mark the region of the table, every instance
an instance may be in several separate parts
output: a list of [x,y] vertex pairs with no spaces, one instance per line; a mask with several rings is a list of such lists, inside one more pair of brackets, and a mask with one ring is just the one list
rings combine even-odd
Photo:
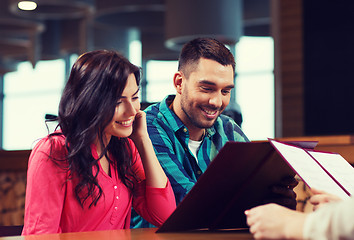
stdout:
[[229,231],[209,232],[204,231],[181,233],[155,233],[156,228],[142,228],[140,229],[117,230],[103,231],[72,233],[52,234],[36,235],[20,236],[4,237],[0,238],[0,240],[206,240],[210,239],[217,240],[226,240],[230,239],[235,240],[248,240],[253,239],[252,235],[249,233],[233,231]]

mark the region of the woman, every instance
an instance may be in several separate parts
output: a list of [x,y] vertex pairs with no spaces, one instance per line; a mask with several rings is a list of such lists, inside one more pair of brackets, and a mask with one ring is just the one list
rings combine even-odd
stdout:
[[60,129],[40,141],[32,151],[29,159],[27,181],[25,215],[23,235],[34,234],[103,230],[129,228],[130,222],[131,206],[146,219],[156,226],[160,226],[176,206],[172,189],[169,182],[157,160],[147,131],[144,111],[140,111],[140,104],[138,96],[140,77],[140,69],[132,64],[122,56],[115,52],[102,50],[89,52],[80,56],[74,65],[60,101],[58,120]]

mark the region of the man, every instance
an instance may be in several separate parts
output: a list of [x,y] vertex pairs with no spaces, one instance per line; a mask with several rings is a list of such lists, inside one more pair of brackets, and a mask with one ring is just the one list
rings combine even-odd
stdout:
[[[229,103],[231,91],[234,87],[235,63],[232,53],[220,42],[214,39],[206,38],[197,38],[185,44],[180,54],[178,70],[174,75],[173,82],[176,89],[176,95],[167,96],[162,102],[149,106],[146,110],[148,131],[154,146],[155,152],[160,163],[169,179],[174,191],[177,205],[191,189],[213,159],[226,142],[231,141],[245,142],[249,141],[238,125],[230,118],[221,114]],[[271,193],[283,195],[282,203],[293,208],[296,207],[295,194],[292,190],[297,183],[292,179],[283,186],[274,186]],[[132,226],[142,227],[145,225],[136,225],[133,220]]]

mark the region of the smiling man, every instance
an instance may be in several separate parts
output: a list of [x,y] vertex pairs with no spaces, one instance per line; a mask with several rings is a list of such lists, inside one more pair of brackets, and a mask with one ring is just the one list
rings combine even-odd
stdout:
[[[176,95],[169,95],[161,102],[150,106],[145,110],[146,114],[148,131],[158,159],[166,174],[169,179],[174,191],[177,205],[191,189],[213,159],[224,145],[229,141],[245,142],[249,141],[238,125],[230,118],[221,114],[229,103],[231,91],[234,87],[235,67],[235,61],[231,52],[219,41],[209,38],[197,38],[185,44],[180,54],[178,70],[174,75],[173,81],[176,91]],[[296,183],[291,182],[273,189],[271,193],[280,194],[284,205],[296,207],[295,194],[292,189]],[[132,226],[143,227],[147,225],[132,221]]]

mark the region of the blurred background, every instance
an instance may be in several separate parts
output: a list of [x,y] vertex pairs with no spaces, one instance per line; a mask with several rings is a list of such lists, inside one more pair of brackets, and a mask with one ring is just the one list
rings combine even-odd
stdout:
[[[0,148],[7,150],[31,149],[35,140],[49,133],[44,121],[56,115],[60,96],[72,64],[81,53],[97,49],[116,49],[143,69],[141,100],[144,106],[163,99],[168,93],[174,93],[172,78],[177,68],[178,53],[184,43],[196,37],[207,36],[217,38],[226,44],[235,55],[237,75],[235,79],[236,87],[226,114],[233,116],[251,140],[261,140],[276,137],[347,134],[353,133],[353,101],[351,96],[354,83],[352,74],[353,58],[353,19],[351,12],[354,4],[349,1],[336,2],[313,0],[309,1],[293,0],[86,0],[36,0],[32,1],[0,0]],[[51,132],[56,123],[51,123],[48,127]]]
[[[232,93],[230,103],[225,113],[232,116],[251,140],[264,140],[268,138],[280,138],[284,140],[319,140],[318,150],[338,152],[354,165],[354,102],[353,98],[354,84],[353,70],[354,62],[354,1],[304,0],[36,0],[32,1],[0,0],[0,150],[0,225],[17,227],[17,234],[23,223],[27,164],[28,157],[34,142],[55,128],[55,121],[46,126],[45,120],[57,116],[59,99],[72,65],[80,54],[97,49],[113,49],[119,51],[135,64],[142,67],[143,73],[140,96],[143,107],[163,99],[167,94],[174,93],[172,78],[176,70],[179,51],[184,43],[196,37],[207,36],[220,40],[232,51],[236,59],[235,89]],[[298,185],[298,209],[305,212],[309,194],[303,184]]]

